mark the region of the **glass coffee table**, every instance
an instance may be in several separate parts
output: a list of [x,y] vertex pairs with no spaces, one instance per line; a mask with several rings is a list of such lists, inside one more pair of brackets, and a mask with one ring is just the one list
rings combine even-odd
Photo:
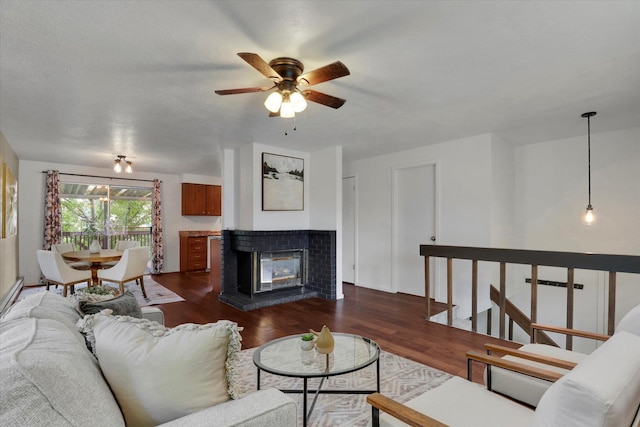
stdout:
[[[377,343],[369,339],[358,335],[341,333],[332,333],[335,343],[334,351],[328,355],[318,353],[316,350],[304,351],[300,349],[301,335],[288,336],[266,343],[255,351],[253,361],[257,368],[257,389],[260,390],[261,370],[279,376],[303,378],[303,390],[280,390],[286,393],[303,393],[303,426],[305,426],[318,398],[319,393],[338,394],[368,394],[380,391],[380,369],[379,362],[380,348]],[[376,390],[322,390],[323,382],[330,377],[355,372],[376,363]],[[316,390],[308,390],[308,378],[322,378]],[[307,401],[308,393],[314,393],[314,398],[309,410],[307,412]]]

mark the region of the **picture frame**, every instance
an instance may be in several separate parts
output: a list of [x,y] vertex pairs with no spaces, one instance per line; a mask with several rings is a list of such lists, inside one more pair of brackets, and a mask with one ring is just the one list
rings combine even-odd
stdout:
[[0,153],[0,239],[4,237],[4,182],[4,161],[2,153]]
[[262,211],[300,211],[304,210],[304,159],[270,153],[262,152]]
[[6,163],[3,163],[3,182],[2,209],[3,213],[2,224],[2,237],[5,238],[17,234],[18,204],[17,197],[18,193],[17,188],[17,181]]

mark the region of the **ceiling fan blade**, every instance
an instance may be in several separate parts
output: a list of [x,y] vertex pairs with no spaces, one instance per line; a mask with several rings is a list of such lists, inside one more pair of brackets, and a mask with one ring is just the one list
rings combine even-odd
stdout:
[[236,54],[239,56],[262,74],[268,78],[274,81],[281,81],[282,77],[262,58],[258,55],[254,53],[245,52],[241,52]]
[[319,92],[312,90],[306,90],[302,92],[302,94],[306,100],[318,103],[326,106],[331,107],[336,109],[341,107],[346,101],[345,99],[339,98]]
[[317,84],[334,79],[346,76],[350,74],[350,72],[346,66],[340,61],[337,61],[299,76],[297,80],[298,84],[306,86],[316,85]]
[[266,91],[267,91],[273,88],[271,87],[254,87],[250,88],[242,88],[236,89],[220,90],[216,90],[215,93],[219,95],[230,95],[235,94],[250,93]]

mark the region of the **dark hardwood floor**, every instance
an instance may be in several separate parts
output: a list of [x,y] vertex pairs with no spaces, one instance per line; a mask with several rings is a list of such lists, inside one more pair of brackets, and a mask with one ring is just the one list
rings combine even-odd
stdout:
[[[424,320],[424,307],[423,298],[404,294],[392,294],[344,284],[343,289],[345,298],[337,301],[328,301],[320,299],[311,299],[269,307],[247,312],[243,312],[218,301],[219,285],[212,283],[210,273],[169,273],[152,276],[154,280],[182,296],[186,301],[159,306],[165,314],[165,325],[171,327],[184,323],[210,323],[224,318],[233,321],[243,328],[243,348],[257,347],[273,339],[288,335],[302,333],[310,329],[318,330],[325,324],[332,331],[359,334],[373,339],[380,345],[381,349],[462,377],[466,377],[467,368],[465,352],[472,349],[484,352],[484,344],[489,342],[511,345],[497,339],[430,322]],[[482,366],[474,367],[474,381],[481,382]]]

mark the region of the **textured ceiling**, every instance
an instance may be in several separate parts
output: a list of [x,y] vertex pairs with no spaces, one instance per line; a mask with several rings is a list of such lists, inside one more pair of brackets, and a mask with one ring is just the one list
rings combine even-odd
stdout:
[[[587,134],[583,111],[599,111],[592,121],[593,133],[640,125],[640,1],[290,1],[0,1],[0,6],[0,128],[20,159],[109,167],[116,154],[125,154],[139,171],[220,175],[221,149],[254,142],[311,152],[329,145],[342,145],[345,161],[490,132],[517,145]],[[312,103],[294,119],[269,118],[263,104],[266,93],[219,96],[213,90],[266,85],[270,82],[238,57],[236,52],[255,52],[268,61],[281,55],[299,58],[309,71],[339,59],[349,67],[352,75],[312,87],[316,90],[347,99],[346,105],[336,110]]]

